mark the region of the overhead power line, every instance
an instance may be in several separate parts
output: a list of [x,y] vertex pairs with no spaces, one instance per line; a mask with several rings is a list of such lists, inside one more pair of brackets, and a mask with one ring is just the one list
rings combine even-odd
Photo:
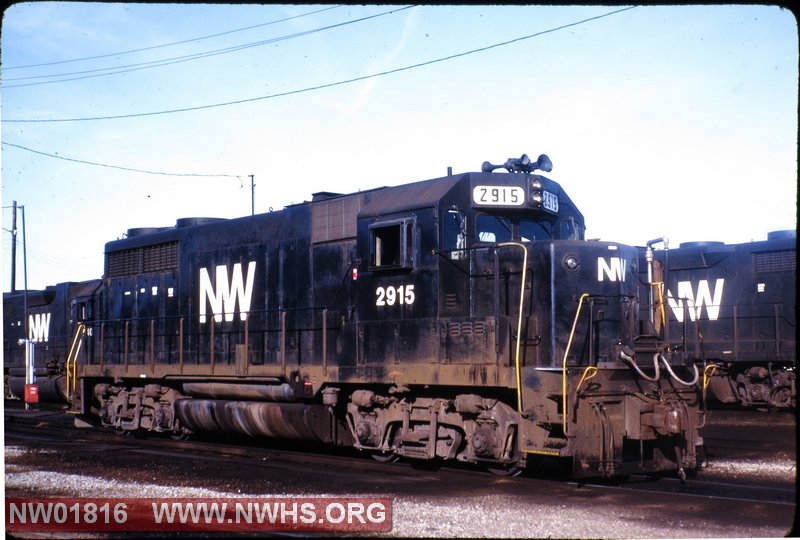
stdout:
[[157,171],[152,171],[100,163],[88,161],[65,157],[40,151],[23,146],[3,141],[2,145],[16,148],[40,155],[48,157],[76,163],[115,169],[146,174],[183,177],[224,177],[241,179],[241,175],[225,174],[210,174],[188,173],[176,173]]
[[314,11],[251,26],[184,40],[124,51],[87,57],[27,65],[4,67],[5,71],[64,64],[119,56],[178,45],[209,39],[262,27],[312,15],[326,11],[342,7],[342,5],[336,5]]
[[447,56],[394,69],[330,83],[263,96],[212,104],[173,109],[140,113],[136,113],[117,115],[55,119],[3,119],[2,123],[42,123],[110,120],[162,115],[216,108],[254,102],[324,89],[348,84],[410,70],[443,62],[505,46],[597,20],[615,15],[635,8],[637,6],[630,6],[607,13],[509,40]]
[[[27,245],[28,257],[47,266],[59,269],[67,269],[73,271],[85,271],[87,267],[87,263],[80,263],[74,258],[66,259],[52,255],[45,251],[38,249],[31,245]],[[10,241],[6,241],[4,235],[3,250],[11,250]],[[102,256],[102,252],[96,252],[88,255],[98,256]]]
[[[243,44],[215,50],[202,52],[176,57],[105,68],[100,68],[74,72],[45,75],[28,76],[12,78],[4,78],[4,82],[59,77],[69,77],[61,79],[17,84],[3,84],[4,89],[56,83],[120,74],[157,67],[161,67],[219,55],[288,40],[376,18],[415,7],[411,5],[364,17],[292,34],[255,42]],[[73,75],[80,75],[82,76],[70,77]]]

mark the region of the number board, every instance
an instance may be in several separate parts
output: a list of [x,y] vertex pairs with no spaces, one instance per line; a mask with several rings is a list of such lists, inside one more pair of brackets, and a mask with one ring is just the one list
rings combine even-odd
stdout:
[[486,206],[522,206],[525,202],[525,190],[519,186],[498,186],[478,185],[473,188],[473,201],[475,205]]
[[559,203],[558,196],[546,190],[542,192],[543,196],[543,207],[548,210],[554,213],[559,213]]

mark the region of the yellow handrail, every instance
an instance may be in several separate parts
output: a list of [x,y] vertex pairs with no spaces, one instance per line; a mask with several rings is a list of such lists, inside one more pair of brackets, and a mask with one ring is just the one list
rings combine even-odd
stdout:
[[[581,378],[576,388],[576,395],[580,388],[584,382],[589,380],[595,376],[596,376],[598,371],[597,367],[593,366],[587,366],[583,373]],[[591,375],[587,374],[591,373]]]
[[565,437],[567,433],[567,367],[566,366],[567,360],[572,343],[578,320],[584,299],[588,297],[589,293],[583,293],[580,298],[578,306],[564,355],[562,363],[562,426]]
[[[703,375],[703,390],[706,390],[711,378],[719,367],[715,364],[709,364],[704,368]],[[710,374],[708,373],[710,369]]]
[[662,327],[666,325],[666,316],[663,296],[663,292],[664,282],[652,282],[651,286],[652,285],[657,287],[659,298],[659,306],[661,314],[662,323]]
[[518,321],[516,349],[515,359],[516,381],[517,391],[518,411],[521,415],[523,412],[521,374],[520,354],[522,334],[522,323],[524,311],[524,303],[525,279],[527,272],[528,251],[526,246],[520,243],[514,242],[497,243],[498,247],[509,246],[515,246],[521,248],[524,254],[520,290],[519,310]]
[[76,388],[77,374],[77,358],[80,347],[79,339],[85,332],[85,325],[79,322],[65,363],[66,379],[65,391],[68,399],[70,398],[71,394]]

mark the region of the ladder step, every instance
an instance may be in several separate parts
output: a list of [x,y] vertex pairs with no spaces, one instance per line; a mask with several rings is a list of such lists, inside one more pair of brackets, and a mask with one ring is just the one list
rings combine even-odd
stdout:
[[412,447],[404,446],[400,448],[398,453],[406,457],[429,458],[427,450],[423,447]]

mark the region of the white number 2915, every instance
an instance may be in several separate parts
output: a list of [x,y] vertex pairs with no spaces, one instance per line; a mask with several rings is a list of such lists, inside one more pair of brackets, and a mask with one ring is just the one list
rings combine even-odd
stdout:
[[391,306],[396,304],[396,303],[409,305],[414,303],[415,297],[414,284],[395,287],[378,287],[376,290],[376,306]]

